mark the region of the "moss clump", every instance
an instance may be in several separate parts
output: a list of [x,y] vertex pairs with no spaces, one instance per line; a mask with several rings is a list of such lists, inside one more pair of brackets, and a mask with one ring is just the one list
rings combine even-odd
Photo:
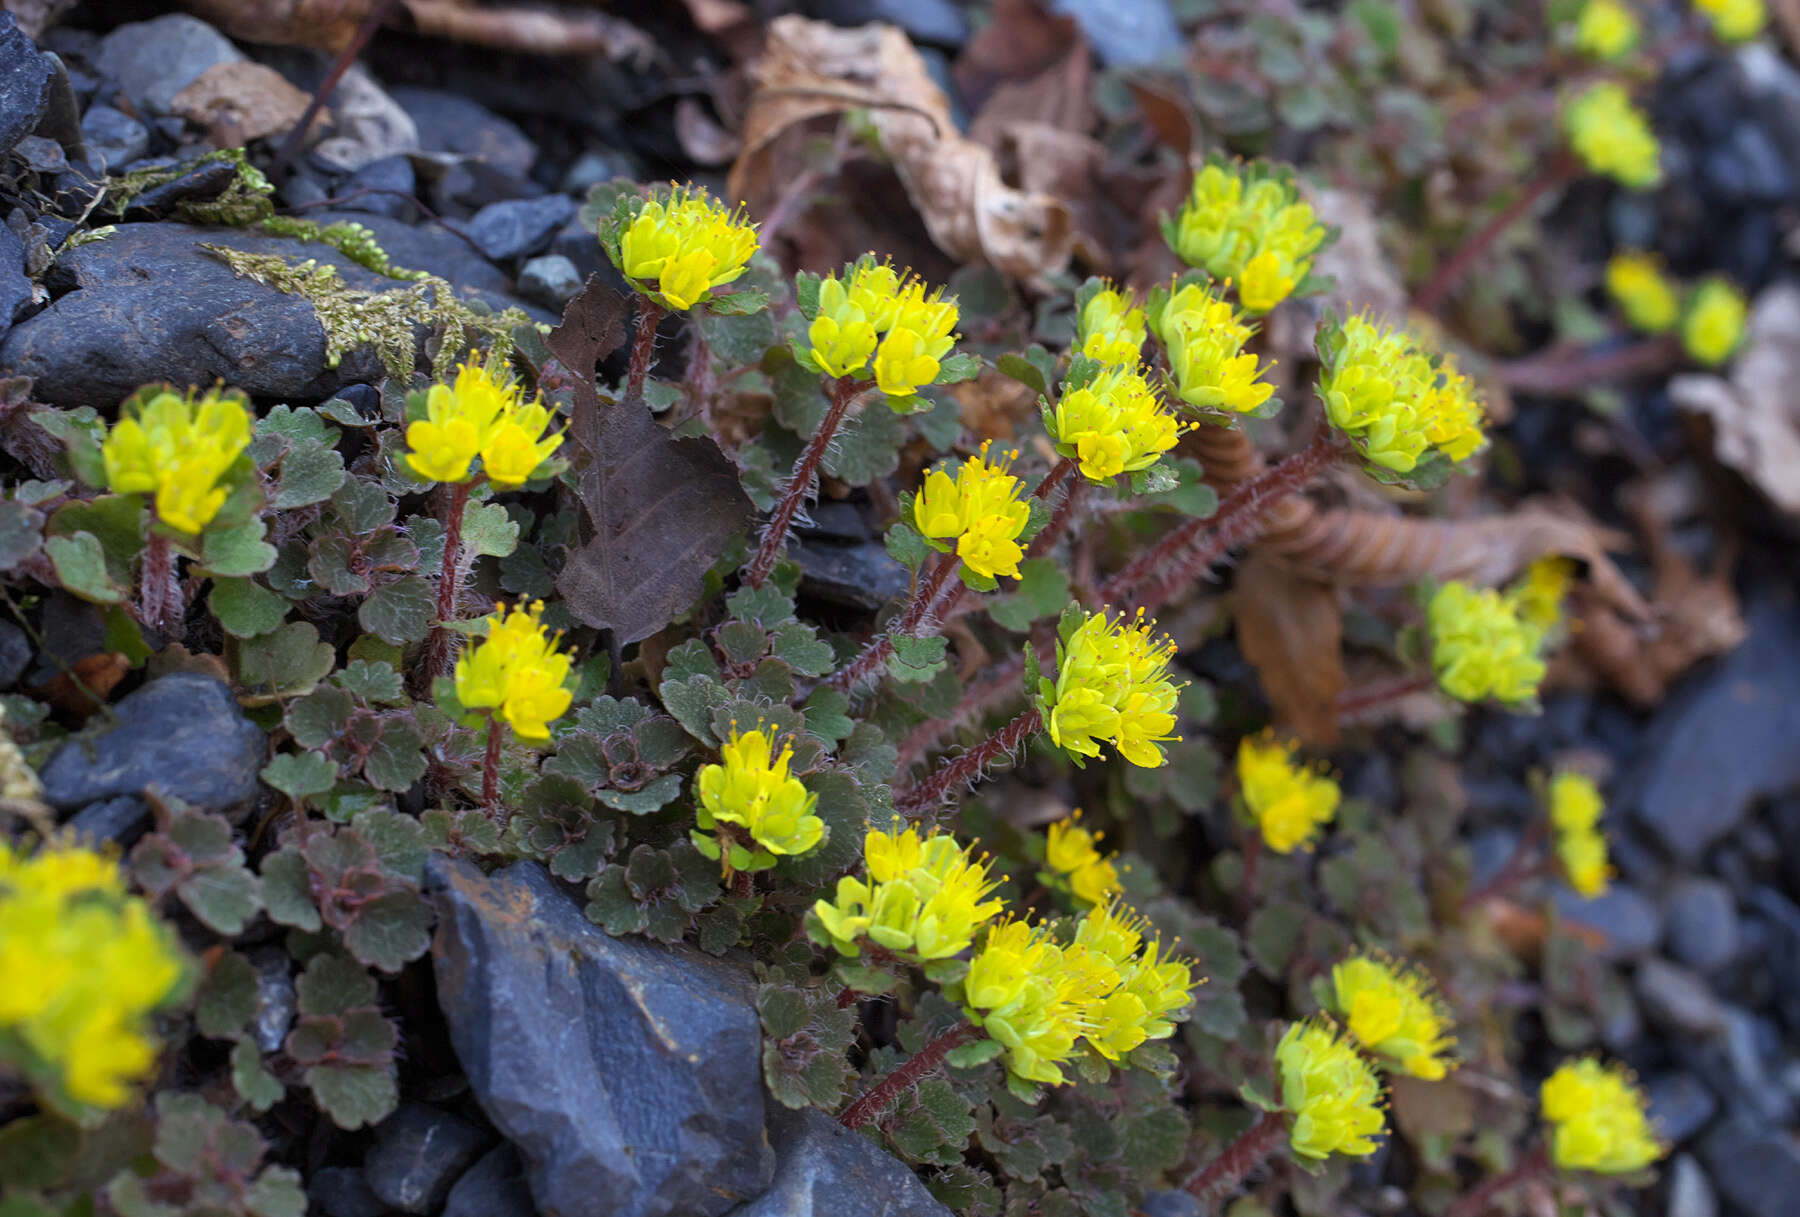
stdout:
[[270,235],[326,244],[373,272],[395,279],[418,281],[429,277],[428,272],[395,266],[370,229],[357,222],[343,221],[322,225],[316,222],[288,216],[273,216],[262,221],[260,227],[263,232]]

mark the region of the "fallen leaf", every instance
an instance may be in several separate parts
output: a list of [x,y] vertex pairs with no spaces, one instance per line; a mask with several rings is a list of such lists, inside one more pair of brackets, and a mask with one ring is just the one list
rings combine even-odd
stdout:
[[[311,100],[309,95],[293,85],[273,69],[253,61],[243,60],[214,64],[172,98],[171,112],[207,129],[208,140],[216,147],[238,147],[254,140],[285,133],[301,120]],[[322,109],[314,124],[329,120],[328,113]]]
[[1342,652],[1342,620],[1337,590],[1329,584],[1298,576],[1254,548],[1237,570],[1233,593],[1238,644],[1246,658],[1256,669],[1279,724],[1294,731],[1308,744],[1327,748],[1336,741],[1338,730],[1337,698],[1345,686]]
[[989,23],[971,37],[952,68],[952,75],[962,99],[977,110],[984,108],[993,92],[1005,82],[1034,78],[1048,66],[1073,52],[1086,60],[1088,53],[1072,17],[1054,15],[1038,0],[994,0]]
[[1027,279],[1053,274],[1066,266],[1073,248],[1074,228],[1067,204],[1048,195],[1019,190],[1003,182],[992,151],[958,133],[947,99],[902,31],[877,23],[849,30],[787,14],[770,23],[764,56],[751,68],[754,85],[743,128],[744,150],[732,167],[727,192],[761,215],[783,190],[771,167],[778,140],[790,131],[801,137],[809,120],[863,109],[937,247],[959,261],[990,264],[1008,274]]
[[722,165],[732,160],[741,149],[741,142],[711,117],[696,97],[684,96],[677,101],[674,113],[676,134],[684,152],[697,163],[710,166]]
[[574,615],[588,625],[612,630],[620,646],[653,636],[700,595],[705,574],[720,559],[730,538],[748,525],[753,508],[740,486],[735,466],[710,438],[674,438],[639,399],[601,402],[593,383],[595,365],[622,344],[626,300],[594,275],[546,343],[568,375],[575,399],[570,433],[589,539],[570,556],[556,583]]
[[184,0],[184,6],[234,39],[272,45],[300,45],[335,53],[349,45],[359,27],[380,0]]
[[1474,1129],[1474,1095],[1452,1077],[1430,1081],[1395,1073],[1389,1076],[1390,1108],[1397,1128],[1416,1147],[1432,1137],[1461,1137]]
[[999,82],[970,124],[969,137],[999,152],[1005,144],[1008,130],[1016,124],[1027,123],[1085,136],[1093,130],[1095,123],[1091,58],[1083,44],[1074,41],[1068,50],[1028,78]]
[[519,52],[560,56],[600,55],[608,59],[647,63],[654,59],[657,45],[648,35],[623,20],[600,13],[564,14],[527,7],[478,8],[460,0],[321,0],[184,0],[185,6],[235,39],[272,45],[299,45],[335,53],[349,46],[363,22],[386,4],[388,21],[410,25],[416,33]]

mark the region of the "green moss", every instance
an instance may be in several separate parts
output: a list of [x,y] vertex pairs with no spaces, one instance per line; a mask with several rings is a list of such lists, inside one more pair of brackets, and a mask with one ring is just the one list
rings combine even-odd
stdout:
[[173,181],[206,163],[224,161],[237,168],[235,179],[222,193],[212,199],[180,201],[171,208],[171,217],[185,222],[240,227],[270,218],[273,214],[272,185],[260,171],[248,162],[241,147],[217,150],[171,167],[148,168],[121,175],[108,183],[106,206],[121,215],[132,201],[146,191]]
[[326,244],[368,269],[391,278],[417,281],[429,277],[427,272],[395,266],[370,229],[357,222],[343,221],[322,225],[316,222],[289,216],[273,216],[262,221],[260,227],[267,234]]

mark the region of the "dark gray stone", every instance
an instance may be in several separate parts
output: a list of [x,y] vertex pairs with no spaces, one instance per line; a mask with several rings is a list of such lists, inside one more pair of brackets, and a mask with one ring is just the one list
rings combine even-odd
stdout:
[[0,333],[4,333],[14,320],[29,308],[34,299],[31,282],[24,272],[24,245],[10,227],[0,223]]
[[69,161],[63,146],[56,140],[41,136],[28,135],[18,140],[12,152],[34,173],[50,175],[61,174],[69,169]]
[[1704,1128],[1717,1111],[1718,1103],[1712,1092],[1695,1076],[1686,1072],[1664,1073],[1650,1079],[1644,1086],[1650,1102],[1650,1116],[1660,1136],[1671,1143],[1678,1144],[1686,1141]]
[[1718,662],[1667,703],[1646,738],[1642,776],[1629,798],[1633,813],[1672,855],[1685,864],[1695,863],[1709,846],[1732,831],[1755,802],[1800,783],[1800,698],[1800,614],[1792,604],[1765,598],[1747,611],[1748,636],[1736,651]]
[[[1772,978],[1777,1012],[1791,1034],[1800,1036],[1800,908],[1772,887],[1760,886],[1751,891],[1749,903],[1762,930],[1760,937],[1766,942],[1766,954],[1762,961],[1765,973]],[[1746,952],[1747,959],[1756,959],[1755,953]]]
[[312,1206],[329,1217],[385,1217],[388,1208],[370,1189],[359,1167],[326,1167],[315,1172],[307,1183],[307,1190]]
[[1713,972],[1729,963],[1739,952],[1741,937],[1735,897],[1725,885],[1715,880],[1703,878],[1688,878],[1677,883],[1670,895],[1666,912],[1668,953],[1678,961],[1702,972]]
[[135,795],[124,795],[91,803],[79,811],[67,821],[65,827],[87,840],[115,842],[123,849],[129,849],[148,829],[151,818],[150,806],[143,798]]
[[1704,1170],[1691,1155],[1683,1154],[1675,1158],[1670,1168],[1666,1217],[1718,1217],[1718,1203],[1713,1187]]
[[1168,0],[1052,0],[1048,7],[1054,12],[1073,18],[1103,65],[1110,67],[1144,66],[1176,58],[1182,54],[1185,43]]
[[153,787],[192,806],[215,812],[247,804],[258,794],[258,772],[266,761],[267,745],[263,732],[244,716],[225,683],[200,673],[178,672],[159,677],[121,700],[114,709],[112,723],[100,720],[65,743],[42,770],[45,802],[68,811],[116,795],[140,795]]
[[1779,150],[1767,132],[1757,123],[1745,122],[1735,126],[1724,142],[1707,150],[1702,159],[1702,170],[1715,196],[1727,202],[1740,204],[1771,203],[1782,201],[1793,192],[1792,178]]
[[790,545],[788,553],[800,566],[802,572],[801,593],[834,603],[873,612],[890,600],[905,594],[910,586],[910,571],[890,556],[881,541],[849,546],[812,542],[802,539]]
[[518,1154],[510,1144],[503,1143],[488,1152],[461,1176],[449,1192],[442,1217],[534,1217],[535,1207]]
[[765,1190],[774,1172],[760,1079],[760,1026],[750,977],[739,969],[691,950],[657,946],[641,938],[613,938],[584,918],[580,903],[565,894],[536,862],[520,862],[486,877],[469,863],[437,857],[428,871],[440,914],[432,951],[438,996],[454,1047],[481,1107],[523,1158],[536,1204],[542,1212],[613,1217],[715,1216]]
[[463,95],[433,89],[404,87],[390,90],[390,95],[412,118],[417,127],[420,149],[430,152],[449,152],[478,158],[516,179],[526,179],[537,156],[537,147],[517,126]]
[[970,36],[969,22],[962,7],[948,0],[812,0],[806,7],[813,17],[843,26],[855,26],[877,21],[899,26],[916,42],[939,45],[955,49],[965,44]]
[[141,112],[168,114],[174,96],[214,65],[246,58],[227,38],[197,17],[177,13],[118,26],[102,39],[95,56],[95,66],[106,76],[117,81],[122,91]]
[[372,1192],[385,1204],[404,1213],[422,1214],[436,1212],[456,1180],[492,1142],[490,1133],[446,1111],[407,1101],[374,1129],[374,1144],[363,1162],[363,1174]]
[[360,190],[375,191],[341,203],[342,210],[367,213],[409,222],[416,215],[416,208],[407,196],[415,196],[417,191],[416,175],[410,158],[404,155],[392,155],[375,160],[357,169],[347,180],[338,192],[339,196],[348,196]]
[[55,71],[52,61],[35,47],[29,38],[17,27],[16,20],[10,12],[0,12],[0,157],[12,150],[17,143],[34,130],[50,105],[51,86]]
[[1560,917],[1596,929],[1606,937],[1601,950],[1608,958],[1619,960],[1637,958],[1655,950],[1662,938],[1663,928],[1662,919],[1656,907],[1629,885],[1614,882],[1604,894],[1587,900],[1560,884],[1554,890],[1554,901]]
[[1779,1032],[1773,1023],[1748,1010],[1736,1006],[1726,1008],[1726,1032],[1723,1043],[1726,1079],[1730,1087],[1725,1097],[1733,1108],[1774,1124],[1786,1125],[1792,1121],[1795,1109],[1793,1099],[1780,1079],[1777,1060],[1782,1048]]
[[261,947],[251,953],[250,959],[257,971],[257,1011],[252,1022],[252,1032],[259,1049],[266,1054],[280,1051],[297,1012],[297,992],[292,974],[291,959],[284,947]]
[[1636,993],[1648,1019],[1663,1030],[1696,1037],[1708,1037],[1720,1034],[1726,1029],[1725,1009],[1703,978],[1689,971],[1655,956],[1642,960],[1635,977]]
[[149,130],[134,118],[110,106],[97,104],[89,108],[82,121],[82,130],[90,158],[96,165],[109,169],[116,170],[144,156],[149,144]]
[[580,154],[563,176],[560,187],[564,192],[577,197],[584,197],[592,186],[615,178],[632,176],[633,168],[628,158],[621,152],[589,149]]
[[0,620],[0,691],[10,689],[24,673],[32,658],[32,646],[29,638],[19,626],[10,621]]
[[1203,1211],[1197,1198],[1184,1191],[1157,1191],[1146,1194],[1140,1206],[1143,1217],[1202,1217]]
[[585,282],[573,263],[567,258],[557,253],[531,258],[521,268],[517,283],[517,291],[526,299],[559,313],[581,290]]
[[620,274],[600,248],[596,234],[583,226],[580,219],[572,219],[559,230],[553,239],[549,252],[568,258],[584,281],[593,274],[601,273],[615,290],[628,292],[629,288]]
[[574,217],[578,209],[574,201],[564,194],[551,194],[535,199],[516,199],[493,203],[482,208],[466,225],[467,234],[487,256],[497,262],[504,262],[534,253],[546,247],[560,227]]
[[843,1127],[823,1112],[808,1108],[802,1112],[779,1111],[771,1122],[771,1138],[775,1143],[777,1164],[774,1178],[766,1193],[732,1211],[730,1217],[950,1217],[951,1211],[933,1197],[913,1172],[870,1140]]
[[1759,1121],[1736,1119],[1716,1124],[1699,1146],[1699,1158],[1726,1201],[1745,1217],[1791,1217],[1796,1196],[1800,1196],[1800,1145],[1787,1129],[1767,1125]]

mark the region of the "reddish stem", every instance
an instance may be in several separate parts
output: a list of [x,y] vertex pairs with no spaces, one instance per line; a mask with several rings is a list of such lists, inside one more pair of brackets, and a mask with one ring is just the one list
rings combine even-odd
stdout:
[[864,680],[876,675],[894,651],[896,637],[913,635],[932,626],[939,617],[932,611],[944,593],[946,585],[960,565],[960,559],[953,554],[938,556],[929,573],[917,583],[908,604],[886,633],[869,642],[855,658],[831,676],[827,684],[847,692]]
[[1491,1201],[1501,1193],[1548,1171],[1549,1163],[1545,1146],[1541,1143],[1511,1169],[1501,1174],[1490,1177],[1457,1200],[1446,1213],[1444,1217],[1480,1217]]
[[766,530],[761,544],[746,574],[746,582],[755,589],[762,586],[782,553],[791,523],[801,504],[810,491],[829,444],[857,393],[858,383],[853,377],[840,377],[832,382],[830,406],[823,420],[801,455]]
[[504,729],[498,716],[490,715],[483,772],[483,805],[489,817],[497,820],[499,811],[499,773]]
[[1546,395],[1562,395],[1584,391],[1601,382],[1654,376],[1679,364],[1683,354],[1679,339],[1672,335],[1662,335],[1599,354],[1581,351],[1571,355],[1551,351],[1539,356],[1500,364],[1500,377],[1509,389]]
[[1434,687],[1436,679],[1431,673],[1411,674],[1375,682],[1344,691],[1337,699],[1336,708],[1339,720],[1352,720],[1372,709]]
[[1543,819],[1534,820],[1521,837],[1512,854],[1499,870],[1484,883],[1464,896],[1460,910],[1466,915],[1491,900],[1510,893],[1519,884],[1540,871],[1532,865],[1538,847],[1547,835],[1546,823]]
[[852,1103],[838,1119],[847,1129],[856,1130],[867,1124],[890,1103],[925,1077],[936,1071],[953,1049],[976,1038],[980,1032],[972,1024],[963,1023],[933,1038],[918,1052]]
[[1076,458],[1063,457],[1045,475],[1033,492],[1033,497],[1047,500],[1056,487],[1077,468]]
[[1250,1172],[1269,1158],[1287,1135],[1286,1113],[1279,1111],[1265,1111],[1259,1119],[1230,1143],[1214,1160],[1188,1180],[1184,1188],[1205,1206],[1242,1181]]
[[162,630],[168,609],[168,590],[173,568],[172,548],[169,538],[155,529],[155,513],[153,508],[141,575],[140,598],[140,617],[145,625],[153,629]]
[[473,483],[471,479],[447,486],[444,546],[436,605],[436,623],[428,640],[426,665],[429,680],[447,674],[454,647],[453,633],[445,626],[457,618],[460,587],[462,581],[461,562],[463,519]]
[[1083,479],[1075,481],[1064,495],[1044,529],[1033,539],[1027,551],[1027,557],[1034,558],[1043,556],[1068,533],[1075,519],[1079,502],[1089,484]]
[[1012,754],[1027,740],[1043,728],[1042,712],[1034,706],[1023,712],[975,747],[943,763],[935,773],[917,785],[895,794],[895,806],[903,814],[913,817],[942,801],[950,791],[960,788],[977,779],[989,765]]
[[629,362],[625,397],[629,400],[641,400],[643,386],[653,362],[656,330],[664,314],[663,307],[647,297],[639,295],[636,329]]
[[1415,297],[1413,308],[1421,312],[1434,314],[1450,291],[1504,232],[1552,189],[1572,179],[1578,171],[1577,161],[1565,150],[1559,150],[1544,169],[1521,190],[1516,197],[1484,226],[1466,239],[1438,269]]
[[312,124],[348,69],[358,58],[393,6],[395,0],[376,0],[313,94],[299,121],[285,138],[269,171],[270,177],[280,181],[295,159]]

